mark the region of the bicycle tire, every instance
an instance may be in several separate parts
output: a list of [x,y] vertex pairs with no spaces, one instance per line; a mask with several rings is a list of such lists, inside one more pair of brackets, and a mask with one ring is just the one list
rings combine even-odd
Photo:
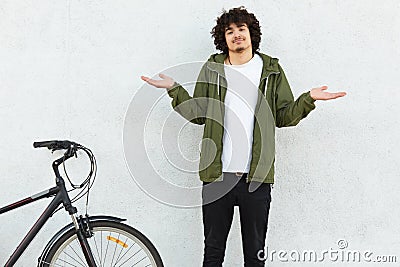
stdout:
[[[163,263],[159,254],[155,247],[148,238],[136,229],[123,223],[111,221],[96,221],[90,223],[94,235],[88,241],[97,265],[104,267],[113,266],[122,267],[127,266],[150,267],[164,267]],[[66,266],[88,266],[86,262],[76,234],[74,229],[70,229],[57,240],[49,250],[41,266],[45,267]]]

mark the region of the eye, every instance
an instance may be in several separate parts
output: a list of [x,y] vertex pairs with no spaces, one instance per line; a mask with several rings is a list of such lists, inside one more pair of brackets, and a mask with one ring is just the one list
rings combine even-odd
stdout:
[[227,35],[229,35],[233,33],[234,32],[231,31],[227,32]]

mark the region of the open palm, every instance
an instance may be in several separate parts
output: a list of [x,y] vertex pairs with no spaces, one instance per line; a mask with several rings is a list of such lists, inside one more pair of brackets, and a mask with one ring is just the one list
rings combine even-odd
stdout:
[[310,96],[315,100],[329,100],[334,99],[345,96],[347,94],[344,92],[340,92],[332,93],[324,91],[327,90],[328,86],[321,86],[323,87],[314,88],[310,90]]
[[160,76],[161,80],[156,80],[145,76],[141,76],[141,79],[149,84],[158,88],[165,88],[169,89],[173,87],[174,83],[174,80],[170,77],[164,74],[159,74],[159,78]]

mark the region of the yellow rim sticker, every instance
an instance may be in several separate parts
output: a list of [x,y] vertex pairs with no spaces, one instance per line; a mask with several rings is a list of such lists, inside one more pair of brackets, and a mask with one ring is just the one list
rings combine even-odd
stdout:
[[127,248],[128,246],[127,244],[118,239],[111,236],[107,236],[107,239],[116,243],[122,246],[122,247]]

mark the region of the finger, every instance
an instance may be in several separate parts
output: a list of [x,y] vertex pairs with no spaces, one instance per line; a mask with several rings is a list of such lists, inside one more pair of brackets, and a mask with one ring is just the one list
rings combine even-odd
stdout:
[[147,82],[150,78],[145,76],[141,76],[141,78],[142,80]]
[[339,92],[337,93],[331,93],[330,97],[328,98],[333,99],[334,99],[345,96],[347,94],[344,92]]
[[170,77],[164,74],[160,73],[159,76],[160,78],[165,79],[169,78]]
[[327,86],[320,86],[322,87],[318,87],[311,89],[314,90],[314,89],[319,91],[320,89],[322,91],[327,89],[329,87]]
[[149,78],[146,82],[151,85],[154,86],[156,86],[155,80],[150,79]]
[[159,87],[158,82],[160,81],[148,78],[146,81],[147,83],[153,86],[158,87]]
[[338,92],[336,93],[337,97],[342,97],[346,95],[348,93],[344,92]]

